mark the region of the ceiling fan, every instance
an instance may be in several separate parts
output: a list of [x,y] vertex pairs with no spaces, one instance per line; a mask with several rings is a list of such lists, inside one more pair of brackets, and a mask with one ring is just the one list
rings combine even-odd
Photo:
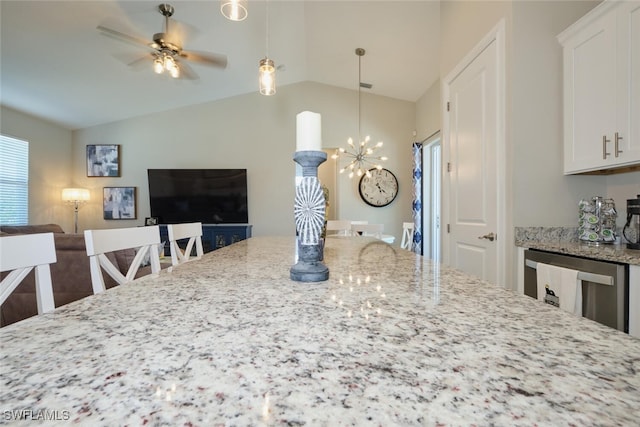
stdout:
[[165,18],[164,31],[154,34],[151,42],[101,25],[96,28],[105,35],[111,36],[121,41],[132,43],[138,46],[142,46],[149,50],[149,54],[128,64],[134,66],[142,62],[152,60],[154,71],[159,74],[167,72],[174,78],[198,79],[198,75],[185,61],[226,69],[227,61],[226,55],[204,52],[183,50],[180,42],[176,35],[169,31],[169,19],[174,13],[174,8],[169,4],[160,4],[157,9]]

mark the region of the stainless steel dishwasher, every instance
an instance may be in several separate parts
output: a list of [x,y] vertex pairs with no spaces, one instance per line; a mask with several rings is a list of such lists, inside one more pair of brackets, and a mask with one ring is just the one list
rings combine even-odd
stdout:
[[628,265],[602,261],[536,250],[528,249],[525,253],[524,284],[524,294],[537,299],[537,285],[536,272],[537,262],[571,269],[579,271],[578,279],[582,280],[582,294],[583,316],[592,320],[619,330],[628,333],[629,315],[629,302]]

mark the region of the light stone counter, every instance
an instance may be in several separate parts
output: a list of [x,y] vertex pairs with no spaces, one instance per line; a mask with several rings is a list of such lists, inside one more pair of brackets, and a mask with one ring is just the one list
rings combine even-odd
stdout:
[[625,243],[610,244],[602,243],[596,245],[581,241],[577,239],[577,228],[573,227],[515,227],[515,246],[540,250],[568,255],[578,256],[597,260],[614,262],[633,265],[640,265],[640,250],[628,249]]
[[505,291],[377,240],[347,238],[326,241],[325,262],[330,267],[330,280],[310,285],[289,281],[289,269],[294,261],[294,239],[258,237],[207,254],[201,259],[76,302],[47,314],[0,329],[0,424],[33,425],[32,417],[57,418],[57,424],[99,425],[311,425],[496,425],[500,426],[563,425],[636,425],[640,417],[640,340],[526,297]]

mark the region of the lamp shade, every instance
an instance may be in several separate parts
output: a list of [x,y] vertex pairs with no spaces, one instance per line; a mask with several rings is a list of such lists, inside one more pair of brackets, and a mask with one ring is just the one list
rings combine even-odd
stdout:
[[78,188],[66,188],[62,190],[62,201],[88,201],[90,198],[90,193],[88,189]]
[[221,0],[221,4],[220,9],[222,14],[228,19],[234,21],[241,21],[245,19],[248,15],[247,4],[247,0]]

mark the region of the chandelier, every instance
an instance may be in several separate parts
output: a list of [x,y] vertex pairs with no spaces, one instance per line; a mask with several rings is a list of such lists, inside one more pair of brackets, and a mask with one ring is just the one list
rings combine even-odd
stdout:
[[348,138],[348,148],[340,148],[332,156],[333,160],[345,155],[351,161],[339,171],[343,173],[349,169],[349,178],[353,178],[354,174],[360,177],[364,174],[370,177],[369,169],[373,168],[382,169],[381,161],[386,161],[388,157],[382,156],[376,156],[375,153],[383,144],[382,140],[373,145],[369,145],[370,141],[370,136],[366,136],[363,140],[361,137],[361,118],[360,114],[361,94],[360,88],[364,85],[361,81],[361,58],[365,55],[365,50],[361,48],[357,48],[355,52],[358,57],[358,137],[359,141],[356,145],[352,137]]

